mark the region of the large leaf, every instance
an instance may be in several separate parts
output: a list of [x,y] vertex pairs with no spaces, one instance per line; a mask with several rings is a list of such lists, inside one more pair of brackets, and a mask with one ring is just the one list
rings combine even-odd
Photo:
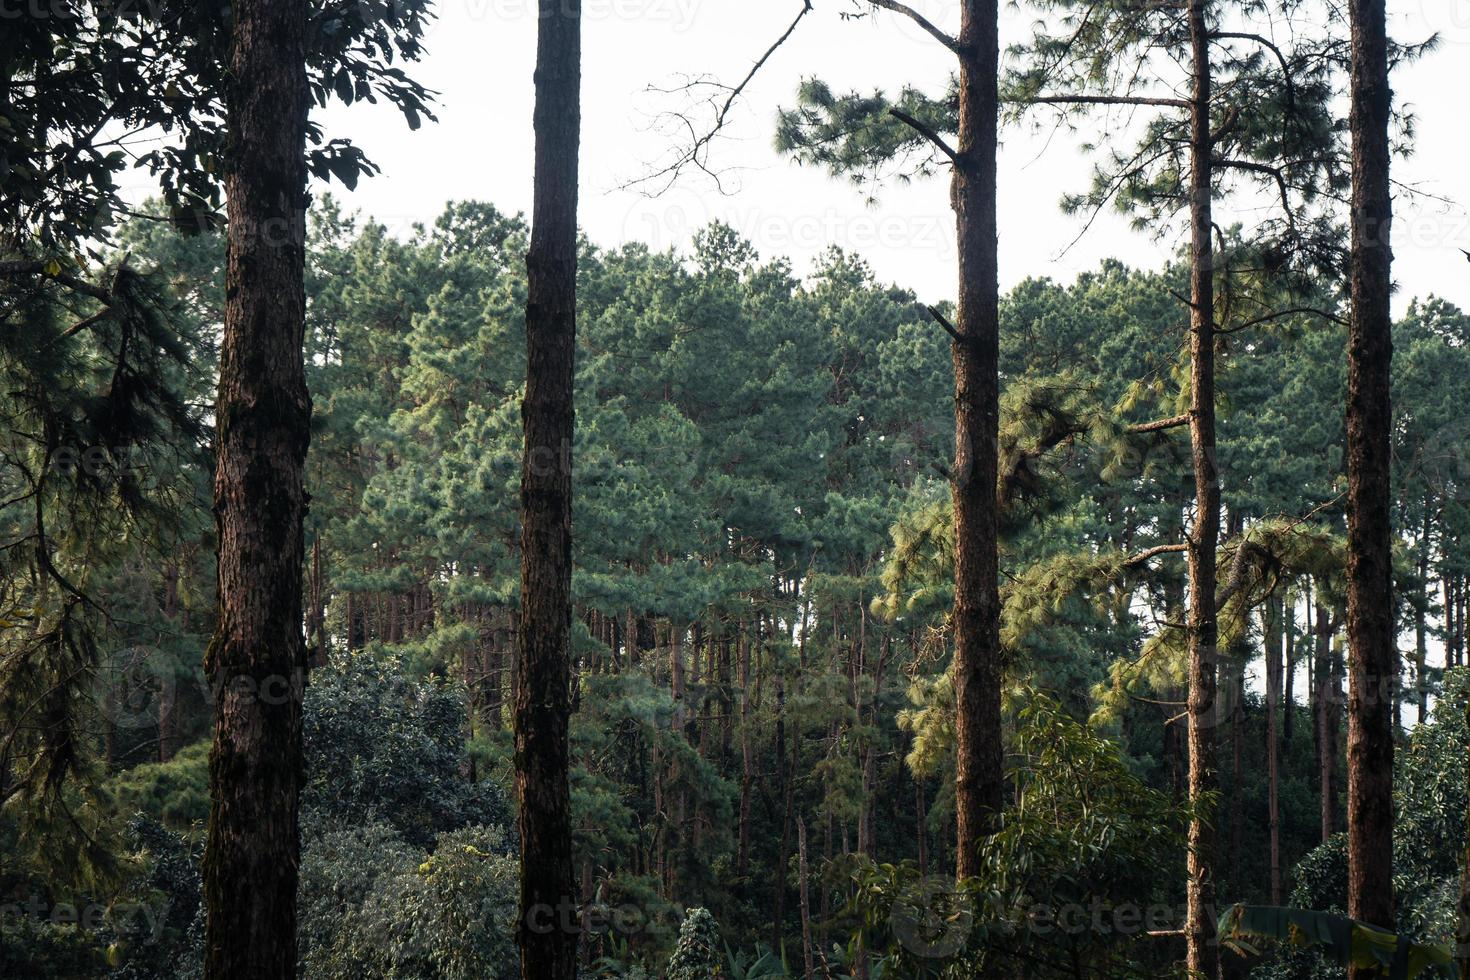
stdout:
[[1459,978],[1449,947],[1416,943],[1396,934],[1341,915],[1311,910],[1269,906],[1255,906],[1236,903],[1224,911],[1218,922],[1217,933],[1222,943],[1243,953],[1252,951],[1243,940],[1247,937],[1267,938],[1306,947],[1317,947],[1339,965],[1376,966],[1391,980],[1412,980],[1430,967],[1439,967],[1446,976]]

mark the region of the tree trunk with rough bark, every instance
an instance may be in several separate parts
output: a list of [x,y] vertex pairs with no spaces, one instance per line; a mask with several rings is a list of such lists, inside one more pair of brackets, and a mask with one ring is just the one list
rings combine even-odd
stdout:
[[568,778],[569,754],[572,515],[571,451],[574,423],[573,395],[576,319],[578,149],[580,136],[581,0],[540,0],[533,119],[535,135],[532,235],[527,257],[528,287],[526,311],[527,381],[522,410],[525,439],[520,498],[522,524],[521,605],[514,713],[515,758],[521,857],[519,943],[521,976],[527,980],[572,980],[576,973],[577,933]]
[[998,306],[996,171],[998,112],[998,4],[993,0],[964,0],[961,7],[958,141],[951,194],[956,217],[959,264],[959,300],[952,353],[955,378],[956,446],[952,487],[956,539],[953,673],[956,696],[956,811],[957,875],[963,879],[979,872],[981,839],[996,830],[1004,800],[1000,691],[1001,683],[997,544]]
[[216,406],[214,503],[218,548],[218,623],[204,662],[214,690],[214,726],[210,765],[211,808],[203,866],[206,924],[204,970],[210,980],[292,978],[296,971],[296,894],[299,852],[298,802],[302,777],[301,698],[307,661],[303,627],[304,471],[311,411],[304,370],[305,131],[308,101],[306,70],[307,6],[290,0],[238,0],[234,5],[230,72],[226,95],[228,137],[226,302]]
[[[1352,248],[1350,259],[1351,315],[1348,346],[1347,462],[1348,482],[1348,594],[1347,627],[1349,647],[1348,759],[1348,915],[1390,930],[1395,924],[1392,867],[1394,733],[1391,713],[1398,674],[1392,588],[1390,455],[1391,279],[1390,228],[1391,224],[1388,53],[1384,0],[1350,0],[1351,44]],[[1366,969],[1354,967],[1349,974],[1354,980],[1370,976]]]
[[[1189,543],[1189,675],[1188,692],[1189,800],[1198,801],[1218,787],[1214,745],[1217,685],[1216,551],[1220,528],[1220,492],[1215,444],[1215,349],[1211,187],[1212,183],[1210,117],[1211,81],[1206,0],[1189,0],[1188,16],[1192,53],[1193,84],[1190,111],[1191,338],[1191,391],[1190,434],[1197,514]],[[1207,815],[1197,815],[1189,822],[1185,930],[1188,969],[1211,979],[1218,973],[1218,950],[1214,941],[1215,863],[1216,834]]]

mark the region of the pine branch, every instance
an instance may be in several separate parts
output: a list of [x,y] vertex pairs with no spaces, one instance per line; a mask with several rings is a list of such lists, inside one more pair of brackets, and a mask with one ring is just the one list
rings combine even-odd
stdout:
[[1211,160],[1211,165],[1218,168],[1235,169],[1271,177],[1277,183],[1283,209],[1288,219],[1292,220],[1294,213],[1290,203],[1289,189],[1282,169],[1257,162],[1230,158],[1215,158]]
[[1160,431],[1185,425],[1189,423],[1192,417],[1191,413],[1184,413],[1176,416],[1128,426],[1126,432],[1138,434]]
[[1124,562],[1124,567],[1130,567],[1147,561],[1162,554],[1181,553],[1188,550],[1188,545],[1184,543],[1170,543],[1151,547],[1133,555]]
[[113,294],[106,289],[60,271],[48,271],[48,263],[39,261],[9,261],[0,263],[0,277],[9,278],[32,275],[40,275],[72,290],[110,305],[113,301]]
[[1026,104],[1057,105],[1118,105],[1187,108],[1191,105],[1187,100],[1175,98],[1139,96],[1075,95],[1038,95],[1023,98],[1016,101]]
[[1346,324],[1346,320],[1342,317],[1328,311],[1315,307],[1292,307],[1259,316],[1230,328],[1216,330],[1217,334],[1226,335],[1236,333],[1283,317],[1300,314],[1317,316],[1338,324]]

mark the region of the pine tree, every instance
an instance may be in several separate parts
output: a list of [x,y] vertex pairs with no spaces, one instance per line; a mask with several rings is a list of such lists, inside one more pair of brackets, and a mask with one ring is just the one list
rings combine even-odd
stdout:
[[[1349,377],[1347,406],[1349,699],[1348,704],[1348,913],[1357,919],[1387,928],[1394,924],[1393,865],[1393,702],[1399,674],[1393,599],[1390,460],[1392,328],[1390,304],[1391,276],[1390,114],[1389,55],[1383,0],[1353,0],[1349,7],[1351,27],[1352,244],[1349,286],[1352,307],[1348,342]],[[1370,971],[1354,966],[1349,976],[1366,978]]]
[[527,378],[522,413],[525,437],[520,495],[522,528],[519,639],[514,712],[515,754],[521,852],[521,901],[517,935],[521,956],[521,976],[527,980],[570,980],[576,975],[577,928],[566,919],[575,911],[569,793],[570,637],[572,614],[572,474],[577,253],[576,233],[580,96],[581,11],[578,0],[540,0],[536,68],[534,199],[526,300]]
[[306,661],[302,630],[303,476],[311,413],[303,366],[306,140],[306,11],[288,0],[247,0],[236,5],[228,109],[231,150],[226,181],[228,216],[225,328],[221,348],[216,444],[215,506],[218,540],[219,615],[204,667],[216,692],[211,774],[211,812],[204,861],[204,893],[206,905],[205,976],[285,978],[295,974],[297,954],[295,904],[299,840],[297,810],[301,779],[301,703]]

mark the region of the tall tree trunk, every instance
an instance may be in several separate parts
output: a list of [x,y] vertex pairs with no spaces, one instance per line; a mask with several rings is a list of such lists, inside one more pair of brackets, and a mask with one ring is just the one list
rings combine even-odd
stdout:
[[1321,779],[1322,835],[1324,842],[1336,831],[1338,820],[1338,801],[1340,790],[1337,773],[1340,744],[1341,712],[1343,699],[1342,682],[1343,667],[1340,636],[1332,635],[1337,625],[1329,620],[1327,644],[1328,649],[1323,724],[1324,729]]
[[[1458,916],[1456,932],[1455,959],[1460,977],[1470,977],[1470,840],[1466,840],[1466,846],[1461,855],[1461,875],[1457,908]],[[1465,710],[1466,723],[1470,725],[1470,703],[1467,703]],[[1467,805],[1467,820],[1470,820],[1470,805]],[[1466,781],[1470,781],[1469,773]]]
[[1414,665],[1415,700],[1417,721],[1422,723],[1426,718],[1428,685],[1425,678],[1427,659],[1427,627],[1428,609],[1431,599],[1431,590],[1429,580],[1429,562],[1431,547],[1431,510],[1429,496],[1426,490],[1423,506],[1423,517],[1418,545],[1419,551],[1418,571],[1420,596],[1415,615],[1415,642]]
[[[1190,431],[1197,514],[1189,545],[1189,688],[1188,692],[1189,800],[1197,803],[1217,788],[1214,745],[1217,676],[1216,555],[1220,526],[1220,487],[1216,468],[1215,423],[1214,307],[1211,191],[1212,183],[1210,119],[1211,81],[1206,0],[1189,0],[1188,16],[1192,53],[1193,83],[1190,112],[1191,334],[1191,396]],[[1188,827],[1186,939],[1188,969],[1203,977],[1214,978],[1219,970],[1213,922],[1215,835],[1209,816],[1196,812]]]
[[874,729],[868,726],[870,720],[865,712],[860,680],[866,673],[867,662],[866,653],[867,641],[866,610],[860,593],[858,602],[859,624],[858,641],[852,658],[851,685],[854,717],[860,732],[857,741],[860,782],[857,824],[857,853],[871,856],[874,813],[873,793],[875,772],[874,767],[875,756],[871,735]]
[[570,688],[572,447],[577,253],[576,229],[580,124],[581,0],[540,0],[533,119],[535,135],[532,235],[527,257],[528,289],[526,310],[527,380],[522,412],[525,437],[520,499],[522,521],[521,607],[514,715],[521,863],[519,945],[524,980],[570,980],[576,975],[577,932],[562,920],[576,906],[568,787]]
[[[1246,721],[1245,702],[1245,668],[1251,652],[1243,635],[1232,646],[1220,669],[1219,688],[1229,712],[1230,778],[1228,802],[1222,806],[1221,820],[1227,812],[1229,816],[1229,835],[1220,849],[1218,867],[1225,869],[1227,888],[1237,893],[1242,885],[1240,856],[1244,853],[1243,758]],[[1233,538],[1237,532],[1227,529],[1226,539]],[[1222,789],[1221,799],[1228,798]]]
[[962,878],[979,873],[980,840],[995,830],[1002,809],[1004,789],[1000,700],[1001,672],[997,554],[998,298],[996,193],[998,30],[998,0],[964,0],[961,7],[958,146],[951,195],[956,214],[959,267],[958,339],[951,345],[955,378],[956,448],[952,488],[956,540],[953,673],[956,697],[956,791],[957,875]]
[[[690,712],[686,702],[685,627],[679,622],[670,622],[668,629],[668,642],[673,709],[671,732],[677,739],[687,744],[689,737]],[[680,858],[689,853],[688,825],[689,809],[688,781],[684,776],[681,760],[677,756],[671,759],[669,776],[674,785],[678,787],[674,802],[673,818],[670,823],[670,842],[673,852]],[[669,894],[672,899],[679,894],[679,872],[685,864],[681,859],[669,864]]]
[[799,893],[804,980],[813,980],[815,975],[812,951],[812,936],[809,895],[809,873],[805,821],[804,817],[797,817]]
[[750,661],[750,642],[747,629],[743,623],[738,627],[738,667],[741,692],[740,727],[741,759],[741,777],[738,808],[737,845],[737,875],[743,879],[749,873],[749,843],[751,796],[754,773],[753,743],[751,729],[753,724],[751,694]]
[[[175,716],[177,700],[177,667],[170,661],[165,668],[171,673],[162,679],[158,702],[158,762],[169,762],[177,750],[177,725]],[[179,604],[179,565],[175,562],[170,562],[165,565],[164,578],[164,616],[176,632],[183,633]]]
[[[1349,645],[1348,767],[1348,915],[1388,929],[1395,926],[1392,863],[1394,744],[1391,701],[1398,676],[1391,573],[1390,401],[1391,333],[1391,226],[1388,52],[1384,0],[1350,0],[1351,42],[1352,245],[1350,260],[1351,316],[1348,347],[1347,461],[1348,481],[1348,595],[1347,626]],[[1371,975],[1365,968],[1350,969],[1353,980]]]
[[774,910],[772,922],[772,949],[782,949],[791,832],[794,782],[790,777],[786,756],[786,741],[784,680],[779,674],[776,679],[776,713],[775,736],[773,750],[777,766],[777,783],[780,790],[781,806],[781,830],[778,857],[772,883]]
[[1465,666],[1466,628],[1467,603],[1466,577],[1462,576],[1455,576],[1456,606],[1454,640],[1455,666]]
[[1458,666],[1460,662],[1460,639],[1463,629],[1459,600],[1458,577],[1446,572],[1443,577],[1443,588],[1445,599],[1445,656],[1446,666]]
[[211,809],[203,867],[206,925],[204,969],[210,980],[288,978],[296,974],[296,895],[299,849],[298,802],[302,776],[300,699],[307,661],[303,627],[304,471],[311,411],[304,370],[304,253],[307,6],[292,0],[238,0],[233,6],[231,62],[226,98],[228,138],[226,303],[216,406],[214,505],[218,546],[218,623],[204,662],[214,688],[214,727],[210,766]]
[[1282,737],[1284,742],[1289,745],[1293,740],[1296,707],[1295,692],[1298,646],[1296,611],[1298,597],[1294,589],[1288,592],[1284,602],[1283,617],[1284,644]]
[[1281,906],[1281,870],[1280,861],[1278,715],[1283,664],[1282,652],[1283,624],[1285,604],[1279,597],[1267,601],[1264,624],[1266,671],[1266,689],[1265,693],[1268,801],[1269,863],[1269,889],[1272,905]]
[[324,666],[327,658],[327,642],[325,620],[325,585],[321,536],[319,531],[314,537],[312,544],[312,561],[310,583],[311,606],[309,614],[310,618],[310,626],[308,638],[312,651],[312,667]]

